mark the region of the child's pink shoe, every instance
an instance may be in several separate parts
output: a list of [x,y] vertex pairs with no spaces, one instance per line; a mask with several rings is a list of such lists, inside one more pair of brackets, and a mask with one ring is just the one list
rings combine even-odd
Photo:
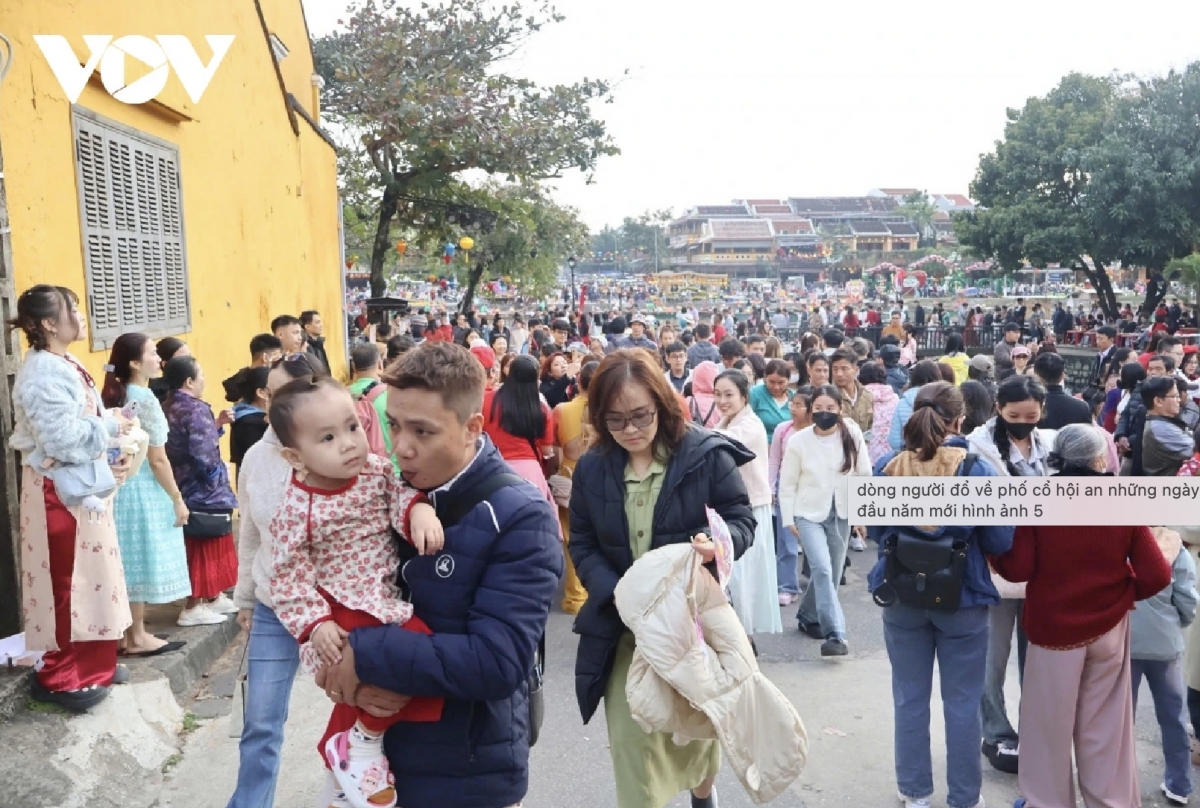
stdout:
[[395,782],[380,742],[352,743],[353,729],[333,735],[327,742],[325,748],[326,759],[335,778],[351,808],[396,808]]

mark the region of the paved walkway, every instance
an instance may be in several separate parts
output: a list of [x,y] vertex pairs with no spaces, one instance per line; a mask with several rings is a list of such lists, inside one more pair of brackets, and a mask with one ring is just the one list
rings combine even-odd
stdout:
[[[792,701],[805,722],[809,736],[810,762],[801,779],[771,805],[781,808],[887,808],[897,805],[894,783],[890,670],[884,650],[878,608],[869,599],[862,578],[869,557],[852,553],[855,566],[843,591],[851,655],[836,662],[819,658],[818,643],[799,634],[794,627],[794,606],[784,611],[785,634],[757,638],[762,669]],[[602,710],[589,726],[582,725],[574,697],[573,676],[575,641],[569,616],[557,612],[552,615],[548,643],[547,719],[542,738],[533,752],[531,785],[525,808],[613,808],[614,798]],[[233,788],[237,767],[237,741],[227,737],[227,717],[207,721],[189,737],[182,761],[173,771],[160,803],[163,808],[223,808]],[[324,774],[314,747],[328,716],[329,704],[320,690],[307,681],[298,683],[293,695],[276,808],[311,808]],[[1166,805],[1158,792],[1162,761],[1149,693],[1144,691],[1138,730],[1144,806]],[[997,773],[985,763],[984,796],[992,808],[1010,805],[1017,794],[1016,777]],[[938,706],[935,701],[933,731],[936,793],[932,804],[945,807],[944,738]],[[727,768],[717,784],[722,808],[750,808],[753,804]],[[234,645],[209,680],[220,691],[241,646]],[[220,712],[220,693],[204,692],[219,697],[204,705],[203,713]],[[686,808],[688,801],[681,795],[669,808]],[[1010,683],[1012,706],[1017,696]]]

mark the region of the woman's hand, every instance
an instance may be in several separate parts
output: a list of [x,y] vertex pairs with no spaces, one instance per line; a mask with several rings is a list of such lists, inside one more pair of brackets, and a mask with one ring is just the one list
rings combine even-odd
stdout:
[[797,539],[800,537],[800,533],[798,527],[793,523],[788,525],[787,524],[787,528]]
[[240,609],[236,619],[239,626],[249,635],[253,621],[253,609]]
[[115,480],[119,484],[123,483],[127,477],[132,463],[132,456],[122,453],[117,463],[109,465]]
[[702,532],[695,535],[692,540],[692,547],[698,553],[705,564],[712,562],[715,558],[716,552],[716,547],[714,543],[705,533]]
[[180,496],[174,500],[173,504],[175,516],[175,522],[174,526],[180,528],[186,525],[190,518],[190,511]]
[[234,414],[232,410],[227,409],[220,412],[216,419],[217,428],[222,428],[231,424],[234,422]]

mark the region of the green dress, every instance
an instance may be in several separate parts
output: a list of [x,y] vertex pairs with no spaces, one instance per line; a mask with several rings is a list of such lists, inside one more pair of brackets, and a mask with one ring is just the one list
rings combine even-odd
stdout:
[[[646,733],[632,717],[626,695],[626,683],[635,647],[633,634],[627,631],[620,639],[604,699],[610,751],[615,775],[618,808],[661,808],[682,792],[696,787],[705,779],[716,775],[720,767],[720,748],[718,741],[694,741],[684,746],[675,745],[669,733]],[[625,471],[625,510],[629,527],[631,548],[635,561],[651,549],[653,513],[665,477],[666,467],[656,459],[640,479],[628,465]]]

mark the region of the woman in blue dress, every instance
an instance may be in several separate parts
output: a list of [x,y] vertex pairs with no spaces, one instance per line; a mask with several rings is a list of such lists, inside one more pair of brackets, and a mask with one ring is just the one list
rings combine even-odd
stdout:
[[188,597],[191,591],[182,527],[188,520],[189,513],[177,486],[164,449],[168,431],[167,422],[159,402],[149,387],[150,380],[161,374],[161,361],[153,341],[144,334],[132,333],[119,336],[113,345],[102,395],[106,408],[131,408],[150,438],[147,459],[117,492],[113,509],[133,621],[125,635],[123,653],[128,656],[152,656],[179,650],[184,642],[167,642],[148,633],[144,621],[145,605],[167,603]]

